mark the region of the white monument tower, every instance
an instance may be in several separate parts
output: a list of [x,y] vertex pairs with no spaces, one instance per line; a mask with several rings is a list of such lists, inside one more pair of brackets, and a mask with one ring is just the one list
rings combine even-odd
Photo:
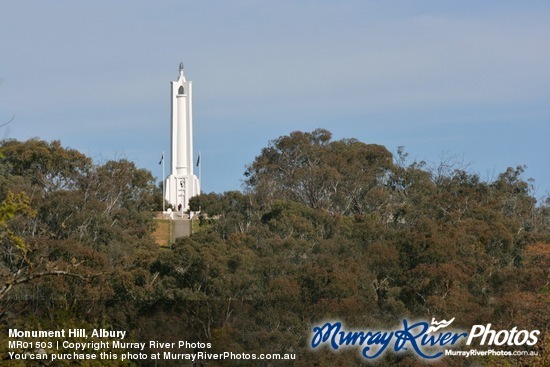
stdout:
[[187,210],[189,206],[189,198],[200,194],[200,186],[199,179],[194,174],[193,169],[194,165],[193,156],[193,135],[192,112],[192,82],[185,79],[183,62],[179,65],[179,76],[177,80],[171,82],[171,166],[170,175],[166,178],[165,185],[165,199],[176,210]]

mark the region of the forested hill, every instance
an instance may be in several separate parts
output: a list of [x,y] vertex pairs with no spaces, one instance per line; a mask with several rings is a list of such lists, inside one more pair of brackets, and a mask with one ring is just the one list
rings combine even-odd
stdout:
[[[125,160],[96,164],[83,154],[55,143],[33,140],[25,142],[5,141],[1,144],[0,209],[2,328],[114,327],[128,331],[134,340],[192,340],[212,343],[212,351],[297,353],[296,366],[354,366],[361,362],[357,349],[342,352],[312,351],[308,345],[312,326],[326,320],[339,320],[355,327],[389,329],[404,319],[452,319],[461,326],[492,323],[495,329],[541,329],[540,342],[532,348],[541,351],[541,357],[443,358],[432,366],[542,366],[549,361],[542,350],[549,348],[550,202],[537,202],[520,166],[508,169],[489,182],[449,159],[432,168],[421,162],[409,162],[402,148],[395,157],[384,147],[351,139],[333,140],[329,131],[319,129],[309,133],[295,132],[274,140],[246,167],[244,191],[205,194],[190,200],[192,210],[201,210],[201,231],[167,249],[154,246],[152,211],[162,207],[161,194],[150,173]],[[426,364],[409,354],[386,353],[379,365],[418,366]]]

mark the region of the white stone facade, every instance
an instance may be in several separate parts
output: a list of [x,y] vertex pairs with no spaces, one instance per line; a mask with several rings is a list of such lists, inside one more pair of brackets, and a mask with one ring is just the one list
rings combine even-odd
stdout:
[[192,82],[185,79],[183,64],[180,64],[178,80],[171,82],[171,148],[170,175],[166,178],[165,185],[165,200],[176,210],[187,210],[189,207],[189,198],[200,194],[200,185],[199,180],[193,171],[194,167],[193,152],[193,132],[192,109]]

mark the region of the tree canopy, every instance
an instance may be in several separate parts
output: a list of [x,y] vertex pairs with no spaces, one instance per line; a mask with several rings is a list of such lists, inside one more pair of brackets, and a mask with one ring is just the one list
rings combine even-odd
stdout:
[[[402,147],[394,157],[385,147],[352,139],[333,140],[330,132],[320,129],[310,132],[296,132],[274,139],[246,168],[244,190],[200,195],[190,200],[191,210],[200,210],[201,230],[188,238],[179,238],[171,249],[157,247],[150,236],[154,226],[152,211],[160,208],[161,195],[150,173],[123,159],[99,164],[73,149],[35,139],[26,142],[4,141],[0,147],[4,155],[0,168],[0,277],[10,287],[2,292],[1,324],[22,327],[53,325],[75,326],[112,325],[129,331],[135,340],[197,340],[211,342],[213,351],[253,351],[257,353],[297,353],[296,366],[358,365],[357,353],[311,352],[307,339],[312,325],[324,320],[340,320],[349,325],[389,328],[403,318],[454,318],[463,326],[487,322],[503,329],[516,326],[543,331],[542,341],[533,348],[548,349],[550,253],[550,201],[536,201],[522,166],[509,168],[488,182],[463,167],[442,162],[439,167],[428,167],[422,162],[409,162]],[[541,358],[443,359],[433,365],[542,366],[547,361]],[[409,355],[387,354],[380,364],[400,366],[421,366],[421,362]],[[154,365],[151,360],[138,365]]]

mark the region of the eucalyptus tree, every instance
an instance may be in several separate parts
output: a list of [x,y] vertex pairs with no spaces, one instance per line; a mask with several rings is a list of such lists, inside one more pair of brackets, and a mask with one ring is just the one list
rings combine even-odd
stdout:
[[296,201],[314,209],[326,210],[332,213],[343,214],[365,213],[376,209],[384,204],[382,188],[385,178],[392,166],[392,155],[384,146],[362,143],[355,139],[332,140],[332,133],[323,129],[317,129],[310,133],[295,132],[271,141],[267,147],[262,149],[261,154],[247,167],[245,184],[247,189],[258,196],[258,201],[269,208],[275,200],[285,200]]

